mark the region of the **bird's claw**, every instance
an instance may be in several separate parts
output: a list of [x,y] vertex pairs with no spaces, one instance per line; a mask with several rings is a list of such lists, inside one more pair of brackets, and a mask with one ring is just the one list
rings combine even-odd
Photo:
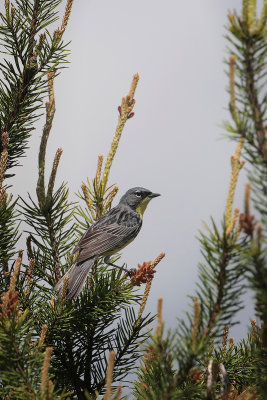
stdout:
[[135,268],[130,268],[132,269],[128,270],[128,275],[130,278],[136,274],[137,269]]

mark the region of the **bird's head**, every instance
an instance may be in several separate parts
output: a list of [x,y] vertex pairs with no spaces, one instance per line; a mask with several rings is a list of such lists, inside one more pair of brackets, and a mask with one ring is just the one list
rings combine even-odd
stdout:
[[150,190],[140,187],[134,187],[136,188],[129,189],[120,200],[120,204],[125,204],[129,206],[134,210],[136,211],[142,216],[148,204],[152,198],[160,196],[160,194],[151,192]]

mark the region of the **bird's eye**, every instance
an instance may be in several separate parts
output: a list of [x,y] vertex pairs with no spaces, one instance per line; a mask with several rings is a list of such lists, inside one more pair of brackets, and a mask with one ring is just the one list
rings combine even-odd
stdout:
[[135,192],[135,194],[137,197],[141,197],[141,192]]

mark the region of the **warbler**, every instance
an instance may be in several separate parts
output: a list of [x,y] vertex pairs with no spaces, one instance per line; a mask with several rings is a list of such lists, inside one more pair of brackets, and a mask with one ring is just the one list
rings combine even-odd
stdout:
[[66,298],[76,298],[81,291],[86,280],[88,274],[94,263],[99,257],[103,256],[106,264],[111,265],[115,267],[122,268],[110,262],[110,256],[121,250],[136,238],[141,228],[143,215],[146,208],[151,199],[160,196],[160,194],[151,192],[150,190],[140,187],[135,187],[127,191],[122,197],[118,205],[99,218],[97,222],[89,227],[87,231],[76,245],[72,254],[78,253],[76,261],[58,282],[55,287],[55,290],[61,293],[64,283],[65,278],[68,277],[68,286]]

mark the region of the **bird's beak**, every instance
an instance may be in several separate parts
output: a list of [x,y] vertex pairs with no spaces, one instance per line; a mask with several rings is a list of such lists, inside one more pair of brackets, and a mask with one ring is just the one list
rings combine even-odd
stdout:
[[153,198],[160,196],[160,194],[156,193],[151,193],[147,196],[152,199]]

